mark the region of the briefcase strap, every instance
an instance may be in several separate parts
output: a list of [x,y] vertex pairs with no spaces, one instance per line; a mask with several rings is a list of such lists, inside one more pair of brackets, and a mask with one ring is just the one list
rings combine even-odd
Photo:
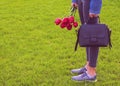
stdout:
[[109,32],[109,48],[111,49],[112,48],[111,37],[111,32],[113,31],[109,30],[108,34]]
[[79,41],[79,34],[80,30],[79,32],[80,28],[78,31],[76,31],[77,38],[75,46],[74,51],[77,51],[77,49]]

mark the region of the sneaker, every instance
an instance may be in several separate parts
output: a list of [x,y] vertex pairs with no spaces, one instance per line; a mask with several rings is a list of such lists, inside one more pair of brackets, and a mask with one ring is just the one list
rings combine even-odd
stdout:
[[83,68],[78,69],[74,69],[70,71],[73,73],[81,74],[86,72],[87,70],[84,66]]
[[96,76],[96,75],[93,77],[89,77],[87,73],[86,72],[82,74],[77,76],[73,76],[72,79],[72,80],[79,81],[83,81],[96,82],[97,81]]

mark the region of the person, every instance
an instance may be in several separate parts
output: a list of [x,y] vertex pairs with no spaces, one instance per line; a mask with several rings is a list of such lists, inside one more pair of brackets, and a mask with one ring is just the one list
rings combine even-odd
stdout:
[[[99,23],[99,15],[101,10],[102,4],[102,0],[72,0],[72,6],[73,6],[77,8],[78,8],[78,10],[80,18],[81,24],[95,24]],[[76,69],[71,70],[72,73],[76,73],[80,75],[74,76],[73,75],[72,80],[78,81],[82,81],[86,80],[87,81],[96,82],[97,80],[96,67],[99,50],[99,47],[86,47],[86,51],[87,61],[84,67]]]

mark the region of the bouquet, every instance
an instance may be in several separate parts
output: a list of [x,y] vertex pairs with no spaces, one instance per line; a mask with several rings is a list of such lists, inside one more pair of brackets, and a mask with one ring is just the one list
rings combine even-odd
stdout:
[[62,18],[56,18],[54,23],[57,25],[59,25],[62,29],[65,28],[68,30],[72,30],[72,27],[77,28],[78,27],[78,23],[79,22],[75,21],[75,17],[76,9],[77,8],[73,7],[72,6],[70,16]]

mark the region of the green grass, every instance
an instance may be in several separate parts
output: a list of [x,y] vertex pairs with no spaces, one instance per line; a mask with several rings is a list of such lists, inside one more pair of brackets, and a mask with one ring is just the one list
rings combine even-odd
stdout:
[[[74,46],[76,39],[75,31],[73,30],[71,31],[63,30],[58,27],[54,25],[54,18],[68,16],[71,2],[72,1],[58,0],[6,0],[0,0],[0,86],[120,86],[120,49],[120,22],[119,17],[120,19],[120,5],[119,0],[103,0],[103,7],[101,13],[101,22],[108,24],[112,31],[112,39],[113,47],[111,51],[109,48],[101,48],[100,51],[98,60],[97,71],[98,77],[98,82],[94,83],[83,82],[81,83],[75,82],[71,80],[71,76],[74,76],[69,71],[74,68],[79,68],[85,64],[86,57],[85,52],[85,48],[79,48],[77,52],[74,52]],[[76,20],[79,21],[78,13],[76,16]]]

